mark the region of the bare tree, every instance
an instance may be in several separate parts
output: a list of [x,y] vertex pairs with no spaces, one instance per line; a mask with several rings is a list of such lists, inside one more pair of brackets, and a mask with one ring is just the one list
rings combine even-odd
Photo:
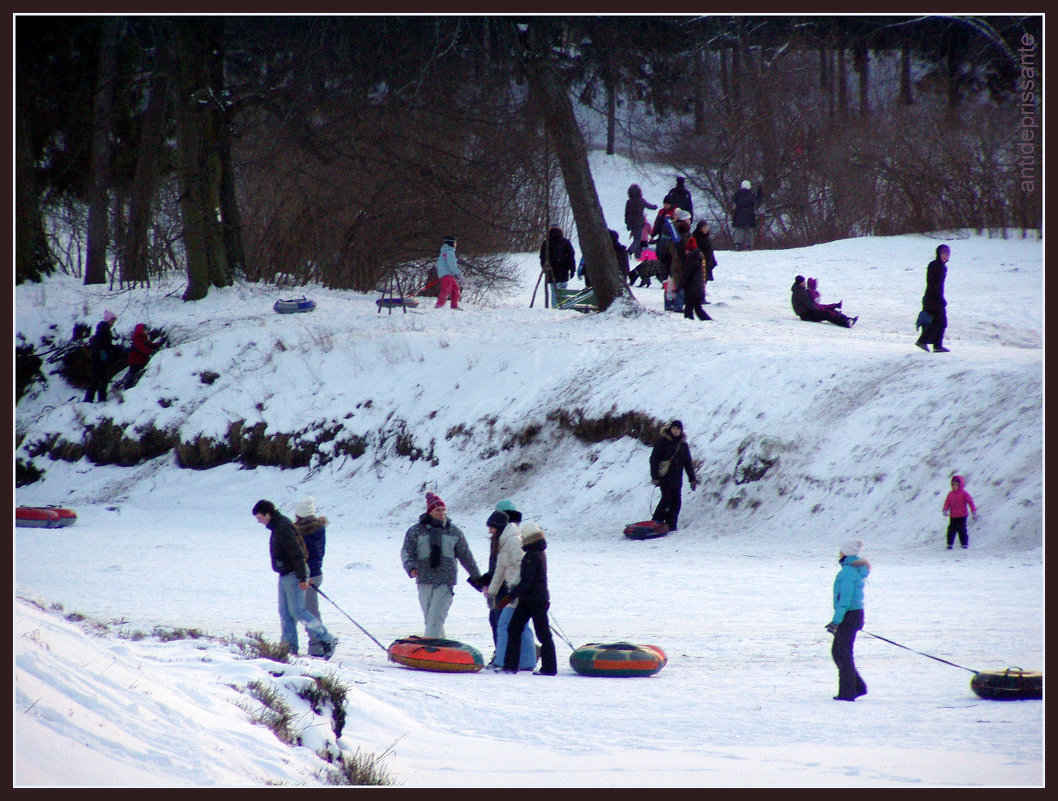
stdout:
[[89,196],[89,209],[86,266],[84,281],[85,285],[106,283],[106,260],[109,243],[109,177],[114,96],[117,73],[117,50],[119,29],[124,24],[118,17],[103,21],[100,48],[100,56],[93,103],[90,176],[88,192]]

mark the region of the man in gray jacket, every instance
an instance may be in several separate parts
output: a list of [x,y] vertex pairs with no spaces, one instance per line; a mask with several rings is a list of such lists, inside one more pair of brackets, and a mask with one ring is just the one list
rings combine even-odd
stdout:
[[470,584],[480,591],[483,585],[482,577],[462,531],[447,519],[445,503],[435,493],[426,493],[427,511],[407,530],[401,552],[403,568],[416,581],[425,623],[425,638],[445,638],[444,624],[452,603],[457,574],[456,559],[460,562],[470,575]]

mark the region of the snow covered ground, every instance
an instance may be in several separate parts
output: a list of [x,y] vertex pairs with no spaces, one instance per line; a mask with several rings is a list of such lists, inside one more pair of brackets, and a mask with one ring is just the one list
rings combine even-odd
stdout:
[[[1039,240],[949,234],[866,238],[791,250],[720,252],[707,323],[664,313],[659,285],[635,292],[646,313],[582,315],[528,306],[538,268],[534,254],[513,254],[526,276],[519,292],[465,309],[375,313],[374,297],[312,287],[313,314],[275,315],[271,302],[291,294],[244,283],[183,304],[180,283],[113,293],[63,276],[15,289],[15,330],[31,342],[113,309],[126,336],[137,321],[166,328],[172,341],[123,400],[88,406],[58,377],[16,407],[17,457],[44,434],[70,432],[99,419],[223,438],[231,421],[267,422],[267,432],[317,431],[332,424],[366,439],[367,452],[303,469],[178,469],[171,454],[130,469],[38,459],[45,478],[15,491],[15,503],[70,505],[79,515],[73,528],[13,530],[15,786],[210,786],[319,784],[323,750],[385,754],[381,763],[401,786],[1039,786],[1043,784],[1043,703],[982,701],[969,690],[970,670],[1043,669],[1043,253]],[[246,660],[224,639],[255,631],[280,639],[266,534],[249,513],[255,500],[268,497],[288,513],[307,494],[330,520],[324,591],[382,644],[423,629],[415,591],[398,560],[403,534],[424,508],[425,490],[440,493],[483,568],[487,562],[486,518],[498,499],[511,498],[547,531],[553,619],[573,644],[625,640],[661,646],[670,662],[651,679],[592,679],[573,673],[559,638],[559,677],[433,674],[397,666],[340,611],[323,601],[323,619],[342,641],[331,662]],[[621,536],[625,523],[650,517],[649,447],[629,437],[588,444],[554,421],[561,410],[590,419],[631,412],[684,421],[702,484],[695,494],[685,487],[679,532],[637,543]],[[873,568],[866,590],[866,630],[955,663],[960,670],[861,634],[856,660],[871,693],[854,704],[838,703],[827,632],[838,543],[859,535]],[[912,345],[926,266],[940,240],[950,243],[948,354],[925,354]],[[275,685],[298,711],[303,746],[291,748],[251,720],[242,688],[254,680]],[[638,173],[623,158],[592,155],[606,218],[619,228],[627,184],[637,180],[657,203],[672,178]],[[797,321],[788,304],[794,274],[818,277],[825,302],[839,300],[861,321],[851,330]],[[952,471],[962,473],[981,513],[967,550],[945,551],[941,507]],[[295,695],[306,674],[334,675],[350,687],[341,739]],[[446,634],[492,654],[485,604],[461,575]],[[197,628],[213,638],[163,640],[131,636],[169,627]],[[737,483],[740,466],[773,462],[761,480]],[[400,456],[398,433],[431,458]]]

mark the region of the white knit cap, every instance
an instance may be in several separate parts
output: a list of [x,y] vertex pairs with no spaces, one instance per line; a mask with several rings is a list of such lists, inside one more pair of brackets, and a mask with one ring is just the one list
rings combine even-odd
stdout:
[[750,189],[751,187],[751,182],[748,180],[743,180],[741,184],[741,188],[746,189]]
[[691,218],[691,213],[685,210],[679,209],[675,213],[675,218],[679,221],[689,221]]
[[314,516],[316,512],[316,508],[314,498],[310,497],[306,497],[298,502],[295,507],[294,512],[296,517],[307,517]]
[[851,540],[851,539],[842,543],[840,547],[840,552],[846,556],[857,556],[864,545],[863,540]]

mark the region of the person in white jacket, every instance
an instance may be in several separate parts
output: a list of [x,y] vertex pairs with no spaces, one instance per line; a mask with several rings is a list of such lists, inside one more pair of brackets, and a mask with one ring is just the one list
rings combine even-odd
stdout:
[[[509,590],[520,582],[520,568],[523,555],[520,525],[521,516],[510,501],[501,501],[496,510],[507,515],[510,521],[500,534],[495,568],[486,592],[490,609],[501,608],[496,628],[496,653],[490,664],[491,669],[499,670],[503,669],[507,640],[507,627],[517,602],[510,599]],[[520,669],[532,669],[536,663],[536,648],[532,633],[527,626],[523,631],[519,665]]]

